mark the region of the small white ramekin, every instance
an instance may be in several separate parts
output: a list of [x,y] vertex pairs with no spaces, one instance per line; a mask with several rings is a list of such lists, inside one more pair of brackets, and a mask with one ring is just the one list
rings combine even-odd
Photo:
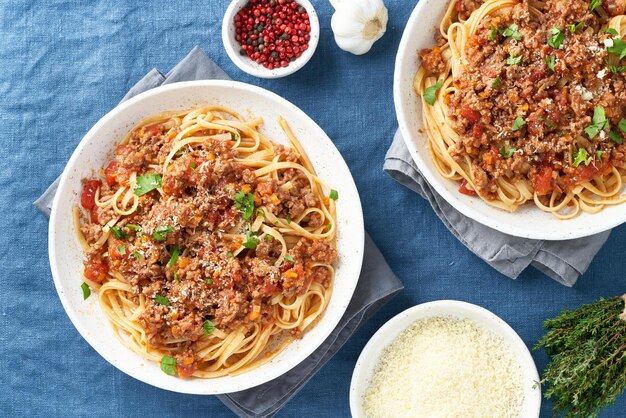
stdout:
[[240,55],[240,44],[235,38],[235,30],[234,19],[236,15],[248,2],[248,0],[233,0],[230,4],[225,13],[222,24],[222,38],[224,46],[228,55],[235,65],[243,71],[254,76],[262,78],[281,78],[296,72],[301,68],[310,60],[314,53],[318,44],[320,29],[319,21],[315,10],[312,4],[307,0],[296,0],[298,4],[306,9],[309,19],[311,28],[308,48],[302,53],[300,57],[289,63],[288,67],[281,67],[270,70],[252,60],[246,55]]

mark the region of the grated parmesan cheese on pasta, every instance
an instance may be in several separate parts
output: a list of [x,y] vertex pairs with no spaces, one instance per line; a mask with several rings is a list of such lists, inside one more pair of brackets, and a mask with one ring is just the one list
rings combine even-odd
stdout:
[[462,320],[449,317],[436,317],[415,322],[400,334],[383,352],[364,397],[364,407],[367,418],[390,417],[449,417],[519,417],[524,396],[522,370],[515,356],[502,338],[466,319]]

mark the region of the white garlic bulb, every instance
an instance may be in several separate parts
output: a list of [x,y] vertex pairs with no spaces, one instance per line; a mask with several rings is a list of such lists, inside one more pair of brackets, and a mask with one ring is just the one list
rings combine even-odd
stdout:
[[375,42],[383,36],[386,30],[388,18],[388,12],[382,0],[330,0],[331,5],[335,8],[335,12],[332,17],[331,25],[337,45],[343,50],[350,52],[356,55],[361,55],[367,53]]

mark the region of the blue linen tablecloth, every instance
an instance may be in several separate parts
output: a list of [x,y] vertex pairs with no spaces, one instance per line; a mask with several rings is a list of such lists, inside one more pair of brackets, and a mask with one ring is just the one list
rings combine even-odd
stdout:
[[[393,64],[401,34],[415,1],[387,0],[390,18],[387,35],[366,56],[356,57],[337,49],[330,28],[331,7],[327,1],[315,1],[322,27],[319,47],[311,62],[295,75],[279,80],[260,80],[242,73],[230,62],[221,45],[220,28],[227,1],[57,1],[36,2],[31,0],[4,2],[0,5],[0,116],[0,139],[5,156],[0,160],[0,249],[2,270],[0,296],[0,416],[232,416],[216,398],[171,393],[145,385],[107,364],[77,333],[61,307],[52,282],[47,255],[47,221],[31,204],[62,170],[71,153],[86,131],[113,106],[139,78],[154,66],[166,72],[195,45],[201,46],[232,78],[265,87],[292,101],[319,123],[340,149],[352,172],[360,192],[368,230],[405,286],[404,292],[371,319],[277,416],[282,417],[306,416],[325,417],[349,416],[348,392],[352,370],[362,348],[374,332],[393,315],[417,303],[446,298],[465,300],[486,307],[506,320],[531,347],[543,333],[542,320],[568,308],[626,291],[625,226],[616,229],[589,269],[572,290],[562,286],[531,268],[514,281],[502,276],[471,253],[445,229],[426,201],[382,173],[383,158],[397,128],[392,99]],[[625,395],[601,417],[624,417]],[[533,353],[539,368],[543,370],[548,359],[542,351]],[[541,416],[549,416],[550,402],[544,402]]]

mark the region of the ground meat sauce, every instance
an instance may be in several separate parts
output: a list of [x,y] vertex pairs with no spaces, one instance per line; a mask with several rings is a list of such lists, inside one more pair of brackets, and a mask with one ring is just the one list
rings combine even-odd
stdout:
[[[454,80],[454,93],[447,96],[448,112],[460,137],[451,156],[460,161],[469,156],[473,161],[474,182],[480,195],[488,199],[496,198],[496,180],[501,177],[527,180],[539,195],[550,195],[553,191],[562,196],[576,186],[610,170],[611,166],[624,167],[626,148],[622,143],[626,135],[626,88],[626,59],[612,47],[624,45],[617,34],[603,31],[610,17],[624,13],[625,0],[606,0],[601,4],[606,13],[591,12],[589,2],[578,0],[549,0],[544,3],[533,3],[533,7],[542,7],[539,15],[531,14],[528,1],[521,1],[513,7],[485,18],[468,42],[461,72]],[[438,74],[444,71],[440,48],[436,47],[418,53],[427,73]],[[472,0],[457,0],[456,9],[463,20],[483,3]],[[599,108],[604,113],[606,122],[593,136],[584,130],[594,124],[593,115]],[[503,31],[517,24],[518,40]],[[575,158],[582,148],[584,152],[582,162]],[[543,204],[547,203],[549,196],[542,196]]]
[[[139,175],[154,172],[154,166],[162,165],[171,148],[172,133],[157,125],[142,128],[134,132],[129,143],[117,147],[114,159],[104,171],[106,180],[84,179],[81,200],[83,208],[82,231],[90,246],[85,263],[85,276],[95,282],[102,283],[110,270],[119,272],[131,286],[135,295],[144,294],[148,305],[138,321],[147,332],[150,343],[156,346],[173,339],[187,340],[178,346],[180,364],[186,365],[178,375],[193,374],[193,356],[188,349],[203,333],[203,321],[209,320],[225,333],[239,326],[247,327],[273,321],[270,299],[281,292],[286,298],[303,294],[313,280],[329,287],[330,276],[326,268],[312,266],[316,263],[332,264],[336,257],[335,242],[300,238],[289,252],[290,260],[276,266],[282,248],[276,240],[263,240],[253,249],[233,255],[243,242],[223,239],[223,234],[241,223],[242,212],[235,205],[234,194],[239,191],[252,194],[256,206],[263,206],[279,217],[299,218],[307,208],[321,205],[306,179],[296,169],[280,170],[277,181],[258,181],[251,169],[235,161],[236,152],[231,150],[233,142],[228,140],[207,141],[173,160],[162,179],[163,197],[156,189],[140,197],[137,211],[117,223],[120,233],[106,249],[94,245],[101,235],[104,225],[114,217],[112,211],[103,211],[94,204],[95,190],[99,188],[101,200],[111,196],[119,185],[128,182],[132,173]],[[281,161],[293,161],[297,159],[292,149],[276,145],[275,150]],[[304,218],[299,225],[319,227],[322,221],[315,213]],[[167,298],[169,305],[154,301],[157,295]],[[155,232],[165,229],[160,240],[155,239]],[[178,258],[172,263],[174,251],[178,251]],[[294,187],[280,188],[289,181]]]

